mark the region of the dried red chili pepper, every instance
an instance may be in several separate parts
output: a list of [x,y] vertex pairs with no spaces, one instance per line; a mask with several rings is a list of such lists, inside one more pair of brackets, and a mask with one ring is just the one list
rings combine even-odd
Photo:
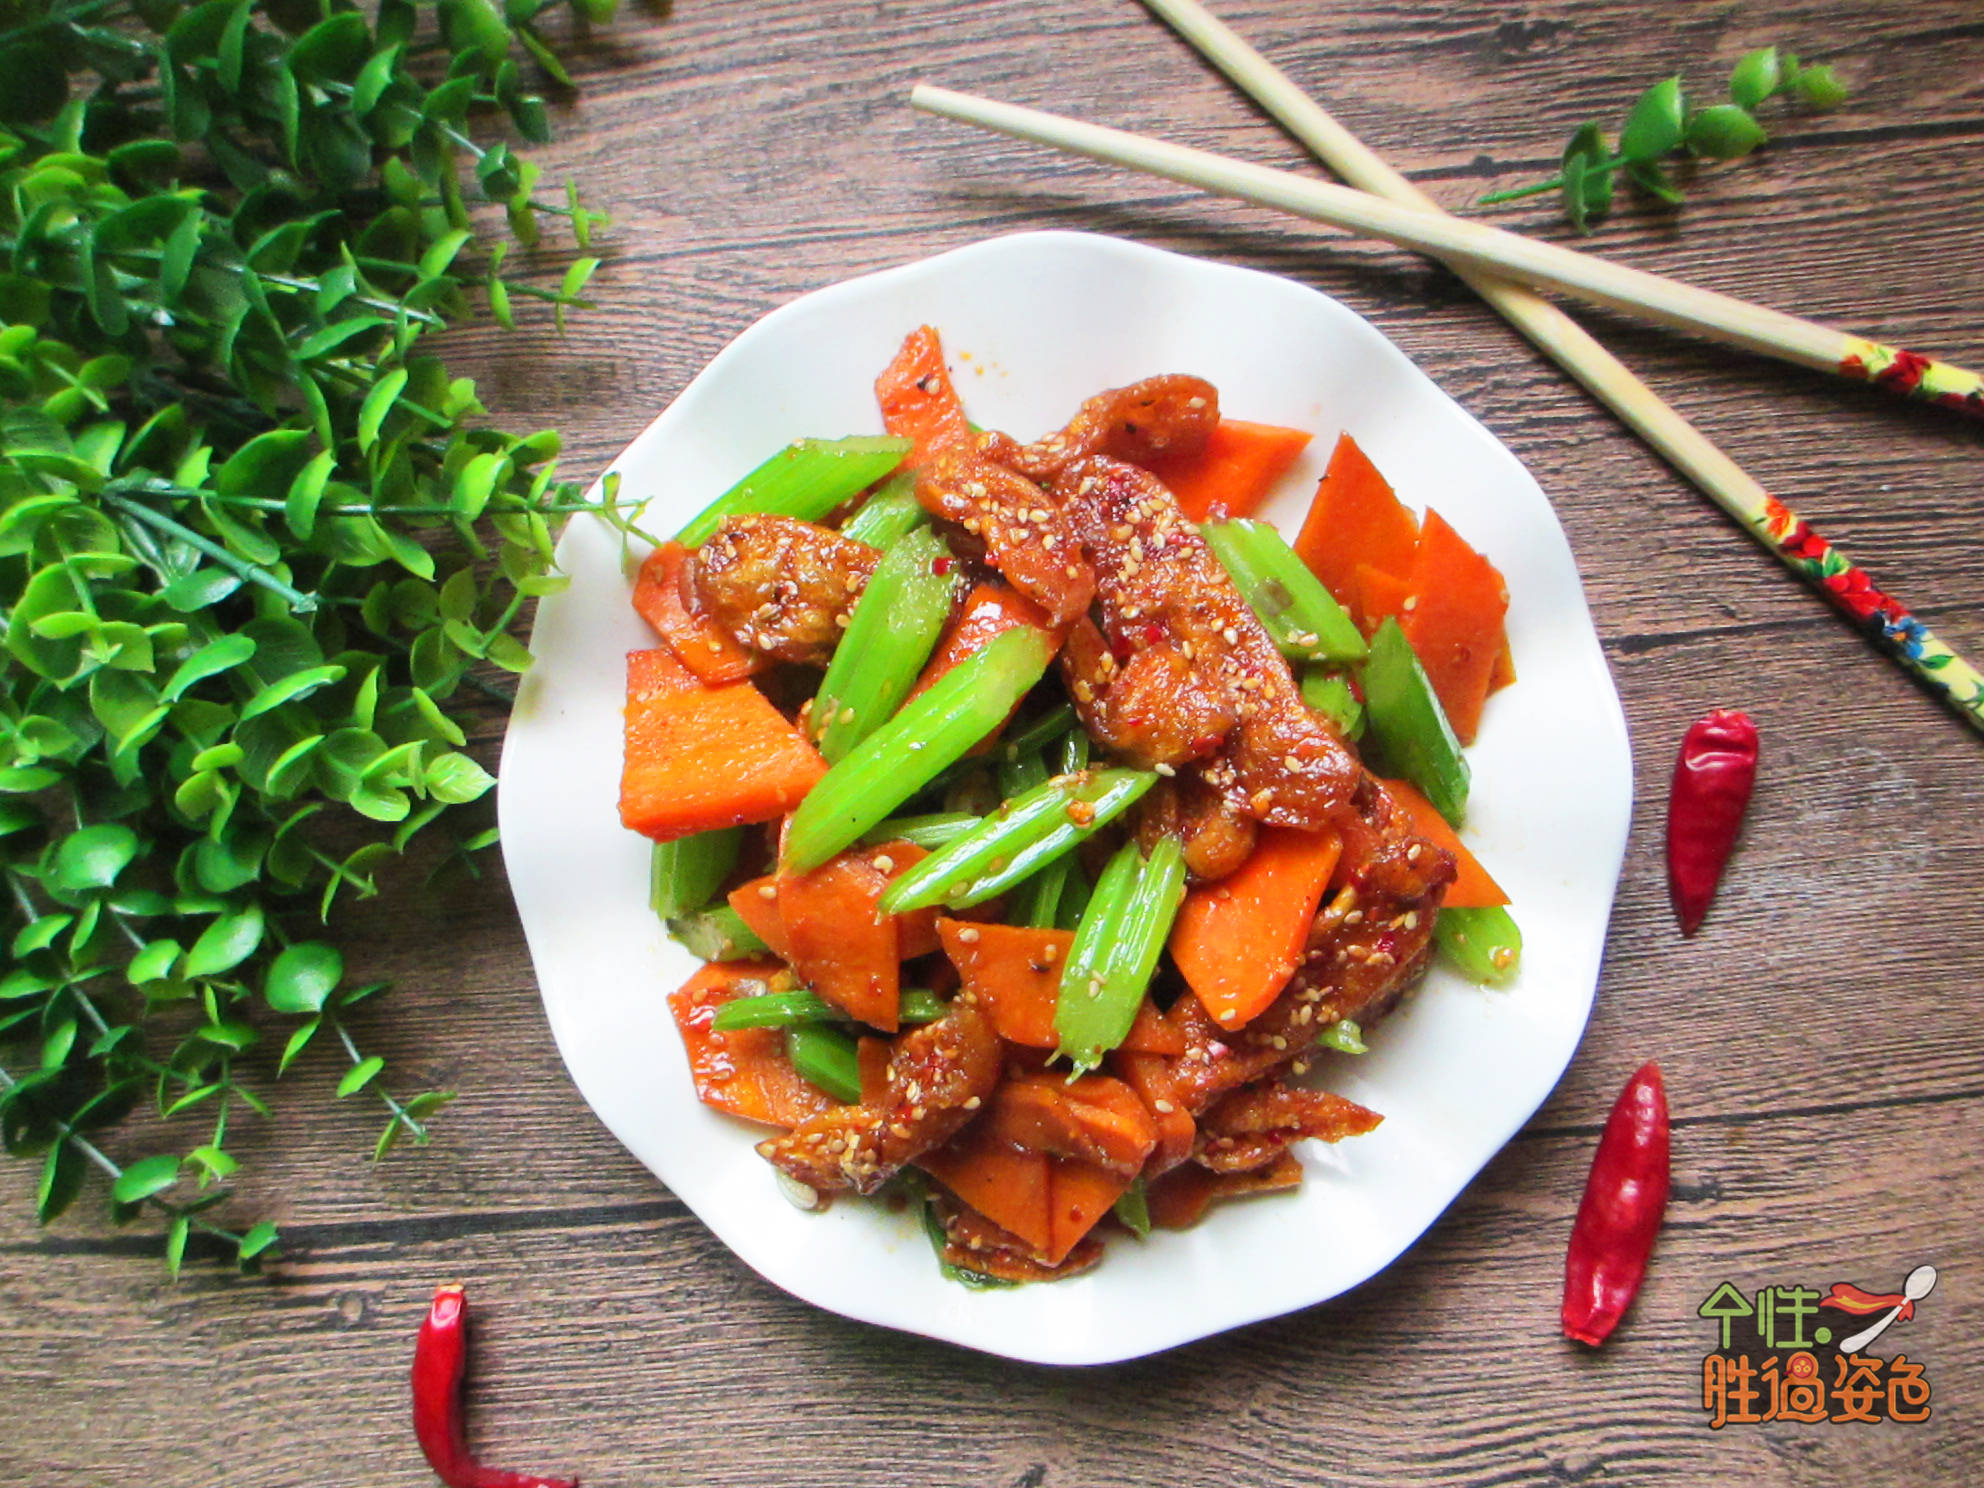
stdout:
[[1670,898],[1684,935],[1692,935],[1702,922],[1714,897],[1723,868],[1735,844],[1756,776],[1759,742],[1757,725],[1741,711],[1714,710],[1687,731],[1678,757],[1670,793],[1667,840]]
[[1670,1187],[1668,1111],[1658,1064],[1650,1060],[1635,1073],[1614,1105],[1601,1138],[1573,1228],[1567,1256],[1562,1325],[1565,1335],[1595,1347],[1610,1334],[1637,1292],[1664,1213]]
[[465,1291],[459,1284],[439,1286],[418,1335],[412,1373],[413,1417],[416,1435],[430,1466],[449,1488],[577,1488],[577,1480],[557,1479],[490,1468],[477,1463],[467,1446],[460,1387],[467,1366]]

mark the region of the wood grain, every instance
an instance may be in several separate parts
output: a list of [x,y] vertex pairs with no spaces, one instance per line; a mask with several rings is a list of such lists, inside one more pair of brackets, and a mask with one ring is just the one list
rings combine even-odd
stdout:
[[[410,1336],[435,1281],[467,1280],[480,1322],[472,1399],[491,1458],[614,1484],[1110,1487],[1119,1484],[1973,1484],[1983,1457],[1984,907],[1978,744],[1475,302],[1452,275],[1384,247],[1329,241],[1266,215],[912,116],[901,101],[913,81],[939,82],[1300,170],[1302,154],[1130,0],[677,0],[664,15],[634,14],[583,44],[580,98],[554,109],[558,142],[535,157],[614,214],[596,310],[560,339],[548,327],[455,333],[449,348],[504,421],[561,428],[573,472],[596,471],[726,342],[769,308],[819,285],[1007,230],[1082,227],[1291,276],[1365,313],[1525,460],[1553,499],[1577,557],[1636,742],[1638,806],[1594,1017],[1579,1057],[1539,1115],[1398,1264],[1338,1302],[1129,1365],[1072,1373],[1009,1364],[843,1322],[788,1299],[740,1265],[597,1125],[556,1060],[502,878],[405,884],[345,917],[353,971],[396,981],[358,1032],[407,1074],[460,1089],[431,1149],[369,1164],[374,1112],[328,1098],[337,1071],[315,1050],[288,1078],[311,1093],[241,1139],[251,1178],[237,1207],[282,1222],[291,1257],[266,1280],[242,1283],[204,1264],[167,1283],[147,1235],[109,1230],[87,1202],[47,1233],[33,1228],[29,1168],[0,1170],[0,1476],[22,1485],[429,1484],[403,1420]],[[1448,206],[1550,169],[1564,136],[1676,69],[1710,92],[1745,48],[1777,40],[1838,64],[1855,94],[1837,115],[1774,117],[1775,143],[1747,163],[1699,171],[1680,214],[1629,204],[1593,243],[1609,256],[1979,365],[1984,354],[1984,30],[1973,2],[1627,5],[1614,0],[1392,0],[1357,7],[1235,0],[1219,12]],[[1657,389],[1965,650],[1984,651],[1984,430],[1813,375],[1592,316],[1590,323]],[[1925,1259],[1943,1279],[1902,1337],[1934,1383],[1936,1414],[1923,1426],[1707,1428],[1697,1390],[1712,1331],[1694,1309],[1717,1283],[1891,1286]],[[1676,1198],[1645,1292],[1617,1338],[1594,1354],[1555,1336],[1561,1253],[1599,1122],[1627,1072],[1658,1055],[1676,1106]],[[1693,716],[1734,703],[1760,720],[1766,764],[1742,852],[1703,934],[1682,942],[1666,910],[1659,841],[1672,748]],[[1571,241],[1546,205],[1493,220]],[[534,270],[553,283],[570,252],[546,250]]]

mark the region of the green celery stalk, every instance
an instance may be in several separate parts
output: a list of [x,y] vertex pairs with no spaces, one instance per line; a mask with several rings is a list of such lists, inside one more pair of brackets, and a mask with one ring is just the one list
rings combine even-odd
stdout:
[[1294,660],[1344,662],[1363,660],[1368,648],[1352,620],[1271,524],[1248,518],[1204,525],[1201,534],[1284,655]]
[[840,527],[842,535],[885,550],[928,520],[928,514],[914,495],[915,475],[904,470],[893,476],[867,499]]
[[815,784],[792,817],[783,853],[787,869],[801,873],[819,865],[870,829],[993,730],[1044,673],[1053,656],[1053,639],[1030,626],[1006,631],[949,672],[868,737]]
[[1059,917],[1061,903],[1074,859],[1072,854],[1064,854],[1034,875],[1018,888],[1012,911],[1009,916],[1010,922],[1031,928],[1054,929]]
[[706,961],[729,961],[765,952],[768,948],[727,903],[716,903],[696,914],[668,919],[667,923],[669,935],[693,954]]
[[1078,724],[1069,729],[1062,737],[1059,749],[1060,774],[1074,774],[1089,768],[1091,754],[1091,742],[1085,729]]
[[1464,820],[1471,773],[1459,743],[1417,657],[1395,618],[1387,618],[1372,639],[1369,658],[1361,672],[1365,702],[1368,738],[1364,750],[1380,773],[1403,777],[1415,785],[1456,829]]
[[743,838],[743,828],[725,828],[653,844],[651,856],[650,903],[656,914],[667,921],[694,913],[707,904],[725,878],[735,869]]
[[1060,1053],[1069,1057],[1078,1073],[1097,1067],[1106,1052],[1118,1046],[1129,1031],[1184,898],[1186,872],[1181,843],[1166,836],[1144,861],[1133,840],[1124,844],[1103,874],[1070,947],[1057,998],[1055,1021]]
[[[855,1021],[847,1013],[808,990],[802,989],[734,999],[719,1006],[710,1026],[716,1031],[773,1027],[786,1028],[805,1023],[850,1023]],[[905,1026],[931,1023],[944,1016],[948,1005],[931,990],[905,987],[900,993],[899,1020]]]
[[[1148,791],[1158,778],[1154,772],[1114,769],[1051,779],[1002,805],[973,830],[931,854],[891,883],[878,902],[883,910],[894,913],[937,905],[960,908],[983,902],[1024,881],[1106,825]],[[1071,819],[1071,810],[1089,813],[1084,823]]]
[[1441,908],[1432,929],[1438,950],[1461,975],[1478,984],[1489,985],[1507,983],[1519,970],[1522,939],[1520,931],[1506,907]]
[[906,841],[929,850],[938,849],[971,831],[982,821],[981,816],[963,812],[942,812],[885,819],[861,837],[863,845],[873,845],[893,841]]
[[1068,877],[1063,887],[1053,928],[1070,931],[1077,929],[1091,899],[1093,888],[1077,856],[1071,854],[1060,860],[1069,865]]
[[925,526],[908,533],[886,551],[854,606],[845,632],[835,650],[812,708],[811,725],[821,753],[830,765],[839,761],[893,714],[914,685],[948,618],[956,584],[949,553],[941,537]]
[[787,1053],[796,1072],[811,1083],[842,1102],[857,1103],[862,1099],[857,1040],[852,1033],[821,1023],[796,1023],[785,1029]]
[[1147,1239],[1152,1227],[1144,1181],[1140,1175],[1116,1202],[1113,1208],[1116,1217],[1140,1239]]
[[1363,1054],[1368,1052],[1368,1046],[1362,1041],[1360,1024],[1350,1019],[1340,1019],[1321,1031],[1317,1037],[1317,1046],[1348,1054]]
[[1070,728],[1076,725],[1076,713],[1071,704],[1059,704],[1019,733],[1001,742],[995,752],[1001,762],[1016,762],[1024,755],[1044,748],[1056,741]]
[[1365,709],[1354,693],[1347,678],[1338,672],[1318,667],[1304,669],[1300,684],[1303,700],[1308,707],[1329,719],[1348,740],[1360,740],[1365,732]]
[[687,547],[696,547],[711,537],[726,516],[768,512],[817,522],[855,494],[895,470],[913,443],[906,438],[858,436],[834,440],[802,439],[776,453],[701,512],[677,534],[677,540]]
[[1009,799],[1035,789],[1049,780],[1050,773],[1040,751],[1034,751],[1013,759],[1002,759],[996,769],[995,776],[1001,796]]

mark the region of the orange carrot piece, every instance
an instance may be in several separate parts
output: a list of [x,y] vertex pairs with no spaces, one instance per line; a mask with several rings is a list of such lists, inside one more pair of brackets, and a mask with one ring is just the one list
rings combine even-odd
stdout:
[[706,830],[772,820],[792,809],[826,771],[824,760],[751,683],[742,680],[717,687],[703,686],[666,648],[629,652],[624,759],[619,805],[624,826],[665,842]]
[[946,446],[971,440],[970,427],[945,365],[938,331],[926,324],[908,335],[895,357],[876,381],[876,392],[888,433],[915,441],[907,464],[923,465]]
[[1324,890],[1341,851],[1341,840],[1334,832],[1268,827],[1261,829],[1254,851],[1235,874],[1190,891],[1179,913],[1170,942],[1173,957],[1195,995],[1220,1028],[1240,1028],[1267,1008],[1295,971]]
[[1202,451],[1188,458],[1171,457],[1149,463],[1147,468],[1171,490],[1191,521],[1247,516],[1255,511],[1313,438],[1306,431],[1221,417]]
[[1415,602],[1400,618],[1401,627],[1417,654],[1459,740],[1465,745],[1474,739],[1498,657],[1505,642],[1504,621],[1509,600],[1500,573],[1433,510],[1428,509],[1409,583]]
[[[1058,1047],[1054,1016],[1062,966],[1074,932],[940,919],[936,928],[942,947],[959,972],[963,987],[974,994],[1001,1037],[1011,1043],[1042,1050]],[[1143,1053],[1182,1054],[1186,1045],[1182,1035],[1166,1023],[1146,997],[1121,1048]]]
[[1121,1174],[1097,1165],[1057,1157],[1049,1161],[1050,1239],[1044,1253],[1050,1264],[1059,1264],[1109,1211],[1134,1182],[1134,1174]]
[[1348,606],[1354,605],[1357,567],[1360,563],[1404,579],[1410,573],[1418,541],[1418,523],[1347,432],[1340,437],[1294,546],[1297,553],[1338,600]]
[[717,1007],[745,993],[747,981],[758,991],[782,969],[775,961],[757,960],[705,965],[668,999],[686,1049],[697,1094],[704,1103],[751,1121],[789,1128],[836,1106],[834,1099],[796,1074],[786,1055],[782,1032],[772,1029],[749,1029],[718,1032],[710,1027]]
[[738,886],[727,895],[729,905],[750,930],[774,953],[782,958],[789,958],[790,950],[778,901],[776,876],[766,875]]
[[1383,780],[1381,785],[1410,818],[1414,832],[1454,855],[1457,867],[1457,877],[1447,890],[1442,902],[1444,907],[1467,908],[1507,905],[1511,900],[1469,850],[1434,806],[1410,783],[1400,780]]
[[1012,629],[1030,626],[1059,643],[1065,631],[1053,625],[1045,610],[1004,583],[981,583],[971,590],[957,616],[947,628],[908,697],[915,698],[960,663],[984,649],[996,637]]
[[1409,582],[1401,576],[1361,563],[1355,567],[1350,598],[1345,602],[1358,626],[1368,635],[1374,632],[1384,619],[1409,613],[1407,606],[1412,594]]
[[975,1123],[944,1146],[922,1154],[916,1162],[974,1210],[1036,1249],[1046,1250],[1051,1243],[1049,1158],[1040,1151],[1017,1149],[983,1130],[983,1123]]
[[633,595],[633,606],[651,625],[676,658],[709,687],[737,681],[764,669],[771,658],[744,646],[705,615],[690,608],[683,595],[682,572],[688,550],[672,540],[661,545],[641,564]]
[[1517,678],[1511,646],[1505,635],[1493,669],[1490,676],[1489,692],[1491,696],[1496,692],[1515,683]]
[[[802,875],[781,875],[774,880],[787,957],[799,979],[822,997],[861,1021],[889,1032],[896,1031],[900,994],[900,962],[907,954],[936,948],[929,914],[921,925],[909,927],[878,907],[879,898],[895,874],[904,871],[923,855],[913,844],[900,842],[844,852]],[[876,859],[887,859],[891,868],[884,870]]]

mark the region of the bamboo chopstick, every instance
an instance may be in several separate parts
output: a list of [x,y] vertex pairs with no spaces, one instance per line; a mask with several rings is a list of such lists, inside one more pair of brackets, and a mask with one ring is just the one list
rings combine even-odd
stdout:
[[[1563,312],[1526,289],[1464,263],[1453,266],[1468,283],[1791,570],[1812,586],[1930,690],[1939,694],[1974,727],[1984,731],[1984,676],[1944,643],[1664,402]],[[1429,199],[1347,131],[1241,39],[1190,0],[1143,0],[1190,39],[1330,166],[1364,189],[1436,211]],[[912,105],[980,123],[943,105],[969,97],[920,85],[911,94]]]
[[1088,123],[921,84],[911,94],[912,105],[1013,136],[1159,176],[1390,242],[1522,283],[1548,287],[1578,299],[1817,370],[1865,382],[1984,418],[1984,377],[1924,356],[1713,291],[1512,232],[1449,216],[1424,199],[1411,206],[1360,190]]

